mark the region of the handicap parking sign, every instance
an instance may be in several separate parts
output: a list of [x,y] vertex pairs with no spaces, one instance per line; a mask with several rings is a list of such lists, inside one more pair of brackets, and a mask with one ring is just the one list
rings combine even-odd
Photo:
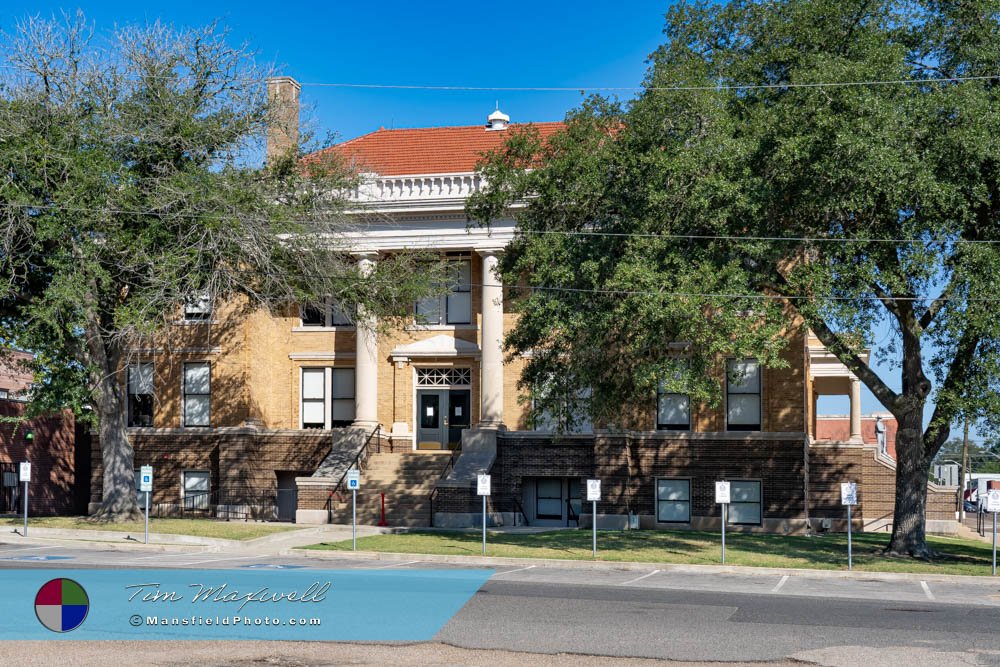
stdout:
[[357,469],[353,469],[348,471],[347,476],[347,486],[348,490],[358,490],[360,487],[360,473]]

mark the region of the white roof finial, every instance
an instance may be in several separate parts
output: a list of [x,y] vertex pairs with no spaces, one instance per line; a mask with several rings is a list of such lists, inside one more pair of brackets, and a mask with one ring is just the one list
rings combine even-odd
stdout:
[[495,111],[488,116],[486,130],[505,130],[509,124],[510,120],[510,117],[499,110],[499,104],[497,99]]

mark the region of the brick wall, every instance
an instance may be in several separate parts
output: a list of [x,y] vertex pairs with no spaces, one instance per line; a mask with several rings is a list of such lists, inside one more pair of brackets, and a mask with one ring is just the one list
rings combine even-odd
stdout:
[[[840,483],[851,481],[858,482],[858,499],[857,516],[863,517],[865,525],[881,526],[892,521],[895,501],[895,469],[892,464],[876,458],[876,448],[871,446],[845,445],[812,445],[809,450],[810,488],[810,517],[815,518],[843,519],[845,511],[840,501]],[[930,486],[928,490],[926,519],[931,520],[955,520],[956,498],[953,491]]]
[[[0,463],[15,465],[25,460],[32,464],[32,480],[29,493],[29,515],[63,515],[81,513],[85,510],[85,496],[88,482],[90,443],[85,429],[77,427],[72,413],[67,411],[58,415],[35,418],[20,423],[0,422]],[[0,415],[7,418],[21,417],[25,412],[25,404],[16,401],[0,400]],[[29,441],[25,436],[30,431],[34,438]],[[8,471],[16,471],[16,467],[8,467]]]
[[[311,475],[330,449],[330,432],[312,430],[302,431],[262,431],[246,428],[203,431],[188,429],[133,429],[128,435],[135,451],[135,468],[148,464],[154,467],[154,490],[151,500],[154,505],[179,505],[183,499],[182,476],[185,471],[209,471],[211,475],[211,490],[224,496],[227,504],[236,504],[262,498],[273,499],[277,492],[276,471],[287,471],[303,476]],[[100,502],[103,489],[102,470],[99,447],[94,445],[91,502]]]

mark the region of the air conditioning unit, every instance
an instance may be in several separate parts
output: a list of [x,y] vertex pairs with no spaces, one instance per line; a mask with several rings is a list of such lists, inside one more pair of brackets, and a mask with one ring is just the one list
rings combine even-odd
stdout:
[[832,526],[832,520],[828,518],[821,519],[820,526],[821,530],[830,530]]

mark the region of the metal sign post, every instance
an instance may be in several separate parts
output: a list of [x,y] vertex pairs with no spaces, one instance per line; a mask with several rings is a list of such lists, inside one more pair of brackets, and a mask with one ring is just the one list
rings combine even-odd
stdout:
[[28,510],[29,488],[29,484],[31,476],[31,462],[21,462],[19,468],[19,478],[24,484],[24,515],[23,536],[27,538],[28,532]]
[[724,565],[726,561],[726,546],[725,542],[726,534],[726,525],[728,521],[728,506],[730,502],[730,482],[726,481],[716,481],[715,488],[716,503],[722,505],[721,547],[721,561]]
[[601,480],[595,479],[587,479],[587,500],[592,502],[592,555],[595,559],[597,555],[597,503],[600,499],[601,493]]
[[352,550],[357,551],[357,516],[356,512],[357,504],[357,494],[360,484],[360,471],[356,469],[350,469],[347,474],[347,483],[348,487],[352,492]]
[[992,551],[992,575],[996,577],[997,571],[997,514],[1000,513],[1000,489],[989,489],[986,495],[986,500],[985,511],[993,514]]
[[145,517],[144,540],[145,545],[149,543],[149,514],[150,494],[152,490],[153,472],[152,466],[145,465],[140,467],[140,481],[139,490],[144,493],[145,507]]
[[479,474],[477,478],[477,494],[482,497],[482,554],[486,555],[486,526],[487,498],[490,494],[491,490],[491,476],[487,474]]
[[841,499],[842,503],[847,509],[848,563],[848,569],[853,570],[852,530],[852,507],[857,504],[857,484],[853,482],[841,483]]

